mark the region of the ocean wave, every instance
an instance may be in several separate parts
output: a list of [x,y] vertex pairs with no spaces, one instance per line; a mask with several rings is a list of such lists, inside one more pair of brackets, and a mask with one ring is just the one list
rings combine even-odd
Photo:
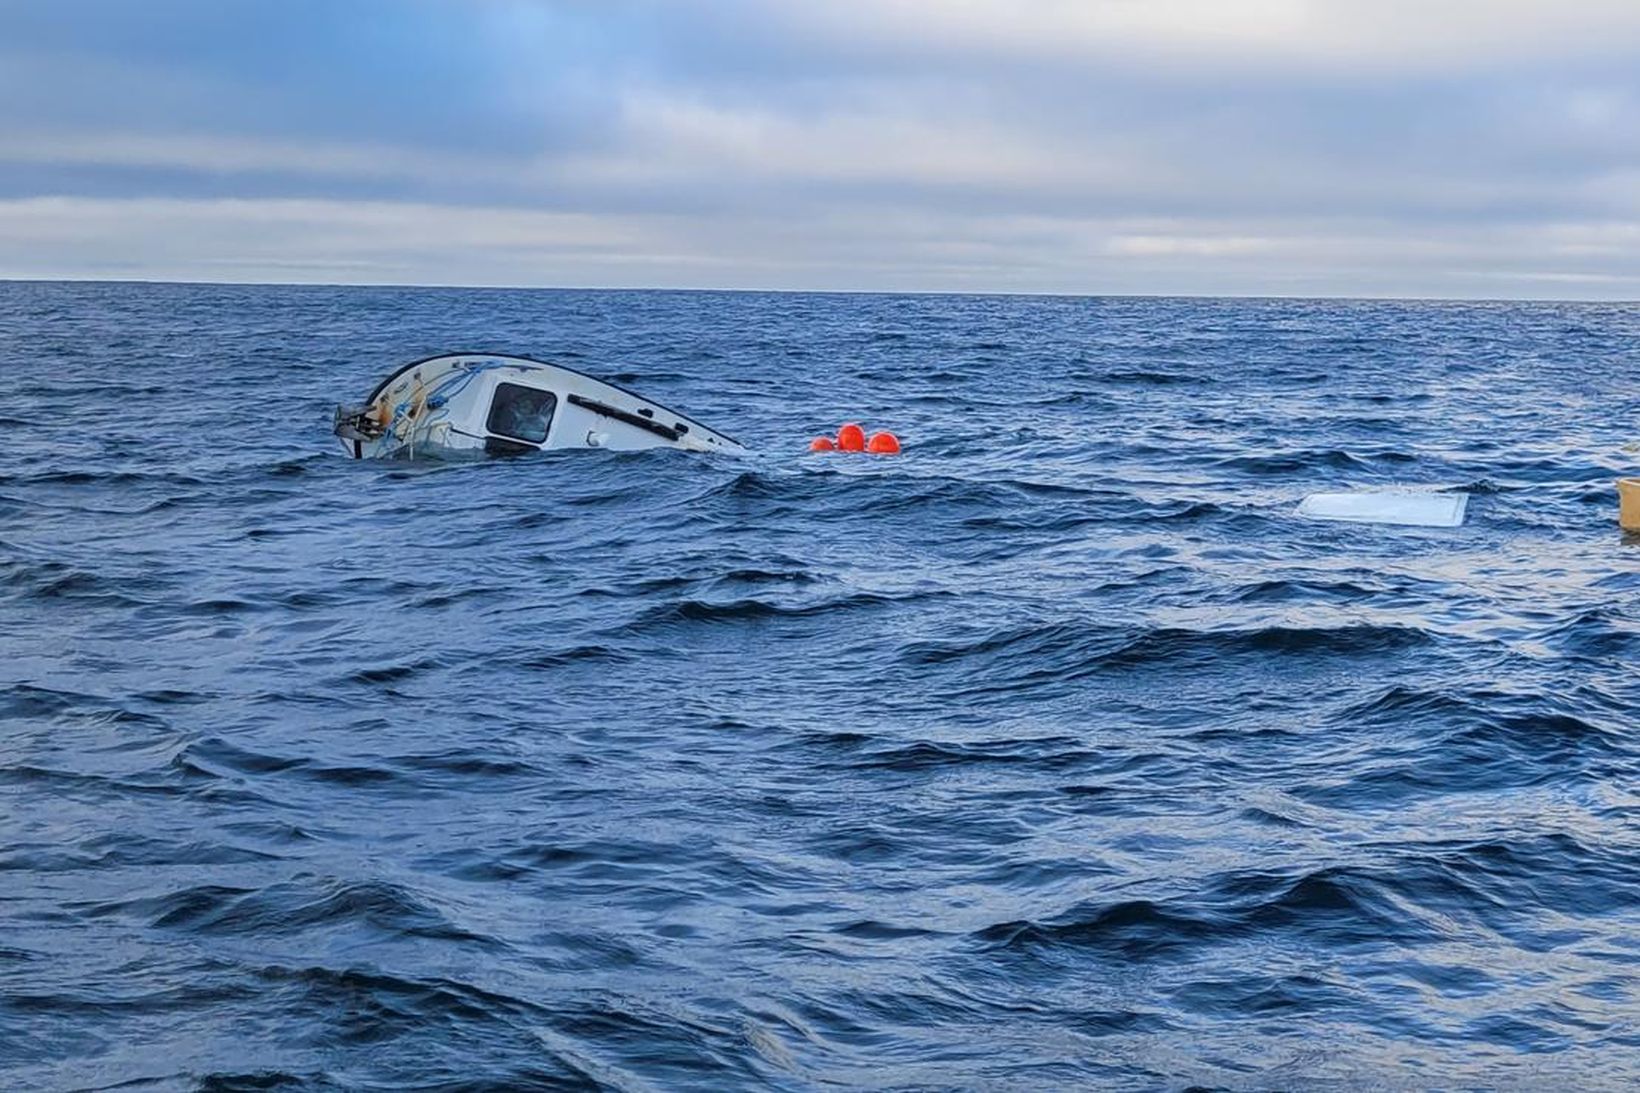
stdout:
[[1032,674],[1048,675],[1067,670],[1079,673],[1121,669],[1205,666],[1237,657],[1369,657],[1433,646],[1440,638],[1426,630],[1402,625],[1362,624],[1327,627],[1262,626],[1247,629],[1205,630],[1180,627],[1129,627],[1063,622],[999,629],[973,639],[922,641],[909,644],[900,654],[901,661],[923,665],[971,663],[982,671],[1024,664]]

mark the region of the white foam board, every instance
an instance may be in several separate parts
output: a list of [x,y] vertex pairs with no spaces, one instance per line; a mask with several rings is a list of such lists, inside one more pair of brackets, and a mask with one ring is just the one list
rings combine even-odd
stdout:
[[1297,514],[1311,518],[1409,526],[1438,527],[1459,527],[1464,522],[1469,494],[1460,492],[1363,491],[1359,492],[1313,494],[1304,498],[1297,508]]

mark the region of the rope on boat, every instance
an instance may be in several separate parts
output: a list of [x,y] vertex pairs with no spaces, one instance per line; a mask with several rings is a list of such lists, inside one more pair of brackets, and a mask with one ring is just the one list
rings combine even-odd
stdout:
[[409,450],[408,458],[413,461],[415,457],[414,446],[418,425],[417,418],[430,406],[436,410],[461,393],[479,374],[489,370],[516,367],[500,361],[481,361],[462,364],[450,374],[429,389],[418,379],[410,397],[394,406],[392,415],[385,429],[387,434],[402,439]]

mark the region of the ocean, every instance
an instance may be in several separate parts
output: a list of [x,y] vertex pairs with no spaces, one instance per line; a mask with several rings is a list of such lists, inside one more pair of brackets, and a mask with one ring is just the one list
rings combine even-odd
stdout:
[[[9,1089],[906,1089],[1633,1088],[1640,1075],[1640,539],[1619,531],[1613,478],[1639,470],[1640,306],[1595,304],[488,290],[0,282],[0,1084]],[[569,452],[468,464],[352,461],[330,434],[331,412],[407,361],[457,349],[531,354],[613,379],[739,438],[753,455]],[[1469,521],[1457,530],[1306,521],[1292,511],[1307,492],[1395,485],[1469,492]],[[807,453],[808,441],[850,420],[899,434],[900,457]]]

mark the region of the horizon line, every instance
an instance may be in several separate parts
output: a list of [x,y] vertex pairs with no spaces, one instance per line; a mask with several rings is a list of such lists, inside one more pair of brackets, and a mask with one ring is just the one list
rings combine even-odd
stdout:
[[1085,292],[1063,291],[914,289],[908,290],[645,286],[461,284],[370,282],[246,280],[215,281],[184,279],[128,277],[24,277],[0,275],[0,284],[84,284],[198,287],[337,288],[461,291],[657,293],[966,297],[972,298],[1005,297],[1059,299],[1237,300],[1408,303],[1576,304],[1608,306],[1637,306],[1640,299],[1594,299],[1583,297],[1531,297],[1289,294],[1273,293],[1243,293]]

